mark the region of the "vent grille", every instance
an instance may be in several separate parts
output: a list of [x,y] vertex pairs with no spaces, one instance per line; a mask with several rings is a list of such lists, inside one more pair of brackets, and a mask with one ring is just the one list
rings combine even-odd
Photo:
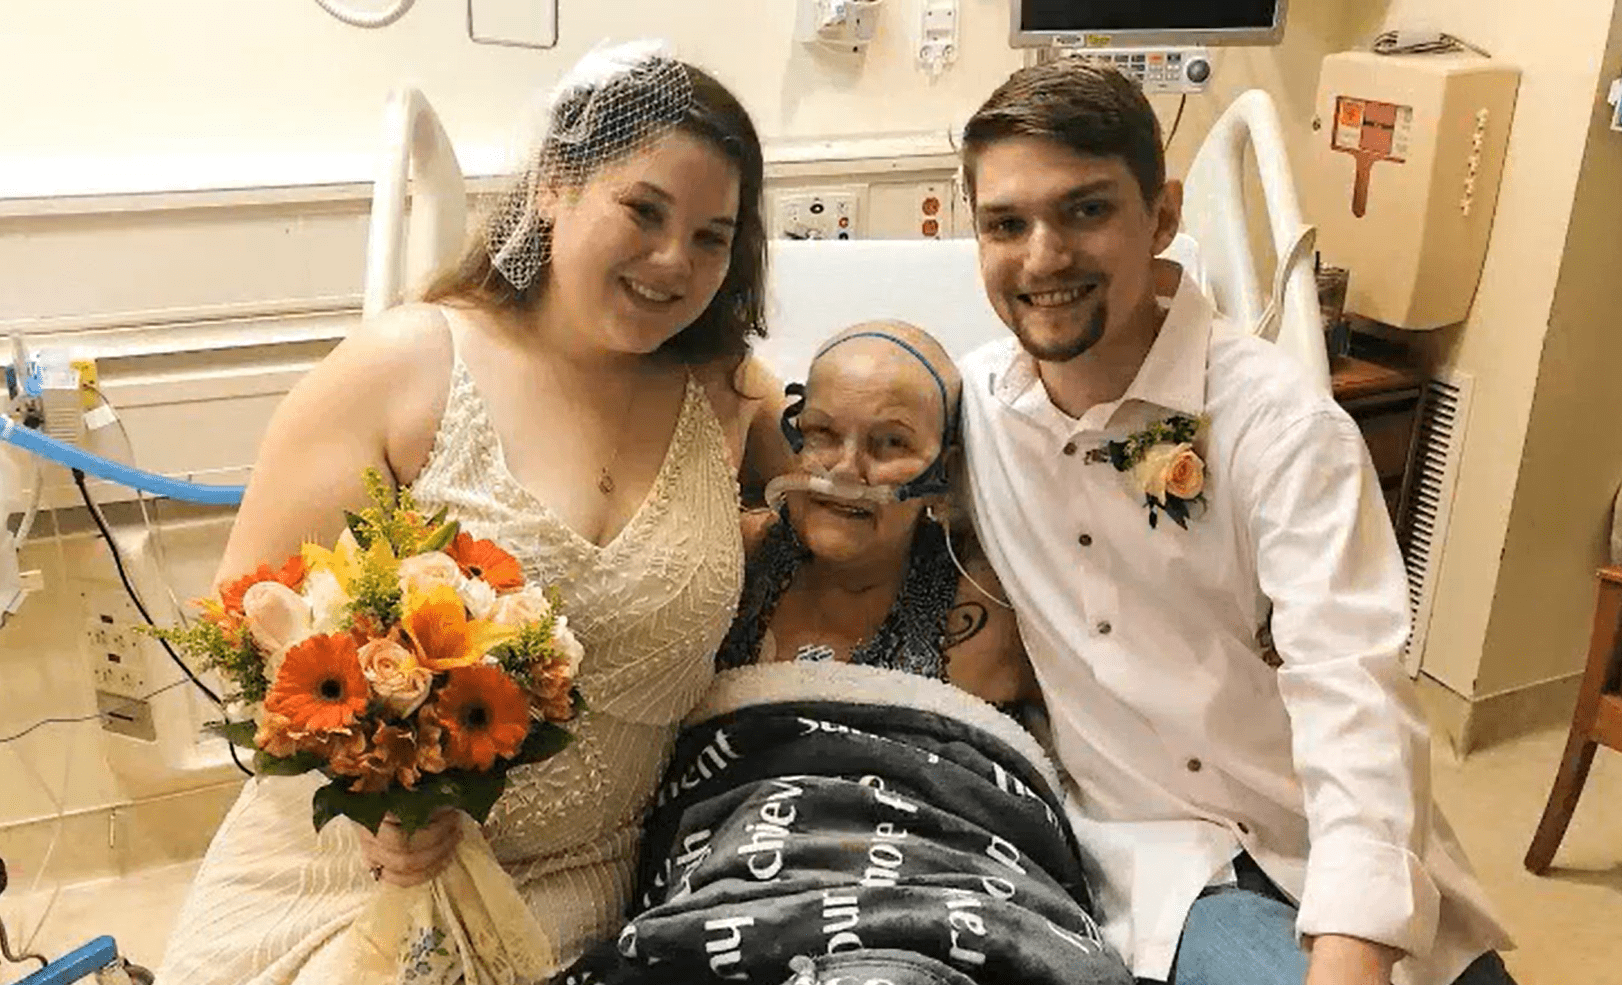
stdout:
[[1473,380],[1468,374],[1453,372],[1429,381],[1423,405],[1406,506],[1399,535],[1407,573],[1413,630],[1404,652],[1404,664],[1410,675],[1417,675],[1421,666],[1435,594],[1436,582],[1446,538],[1462,452]]

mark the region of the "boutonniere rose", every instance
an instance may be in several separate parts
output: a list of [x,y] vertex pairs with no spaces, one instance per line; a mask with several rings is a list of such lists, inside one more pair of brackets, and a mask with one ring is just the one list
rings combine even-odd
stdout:
[[1176,415],[1117,441],[1110,441],[1088,453],[1088,463],[1108,462],[1121,472],[1128,473],[1144,498],[1151,528],[1156,527],[1162,512],[1185,530],[1194,506],[1204,506],[1205,464],[1193,446],[1202,429],[1202,420],[1184,415]]

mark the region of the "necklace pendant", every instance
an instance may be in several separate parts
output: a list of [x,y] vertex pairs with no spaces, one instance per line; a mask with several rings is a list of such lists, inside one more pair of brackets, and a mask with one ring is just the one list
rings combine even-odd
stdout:
[[606,496],[611,495],[615,489],[615,485],[611,475],[605,466],[601,471],[597,486],[601,493]]

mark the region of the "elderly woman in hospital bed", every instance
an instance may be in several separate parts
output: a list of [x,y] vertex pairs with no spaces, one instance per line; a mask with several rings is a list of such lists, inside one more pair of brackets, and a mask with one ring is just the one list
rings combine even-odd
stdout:
[[859,323],[822,344],[782,421],[799,466],[767,485],[768,510],[743,515],[748,562],[739,614],[717,656],[717,681],[680,738],[644,835],[636,901],[617,944],[600,949],[570,973],[577,981],[652,985],[714,979],[820,981],[1130,983],[1126,966],[1100,940],[1083,858],[1063,815],[1057,776],[1040,746],[1012,716],[1038,695],[1013,617],[987,564],[948,526],[961,385],[941,344],[911,323]]

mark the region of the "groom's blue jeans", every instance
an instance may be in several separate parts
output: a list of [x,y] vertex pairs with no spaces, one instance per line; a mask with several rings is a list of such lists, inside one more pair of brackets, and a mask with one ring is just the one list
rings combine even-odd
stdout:
[[[1235,861],[1237,884],[1205,890],[1189,912],[1177,953],[1171,980],[1174,985],[1303,985],[1307,969],[1307,955],[1297,944],[1295,935],[1296,909],[1248,856],[1241,854]],[[1515,985],[1497,954],[1491,952],[1482,955],[1456,980],[1455,985]]]

